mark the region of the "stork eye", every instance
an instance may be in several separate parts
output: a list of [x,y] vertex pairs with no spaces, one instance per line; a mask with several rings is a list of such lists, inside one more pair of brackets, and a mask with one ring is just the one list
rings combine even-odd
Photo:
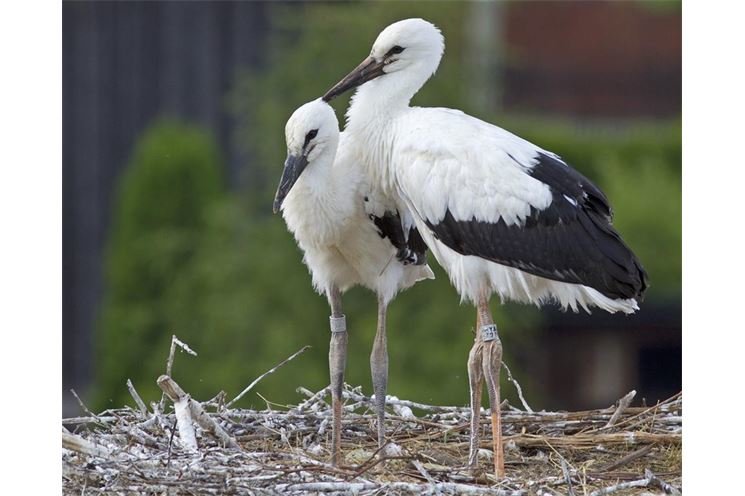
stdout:
[[400,46],[396,45],[390,49],[386,55],[387,56],[389,56],[402,53],[404,50],[404,48]]
[[315,129],[310,131],[306,134],[303,147],[306,147],[312,139],[313,139],[317,136],[318,130],[319,129]]

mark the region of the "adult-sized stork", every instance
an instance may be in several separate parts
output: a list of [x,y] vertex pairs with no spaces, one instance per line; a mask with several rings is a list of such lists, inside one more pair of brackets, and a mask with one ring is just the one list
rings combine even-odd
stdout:
[[606,197],[597,187],[556,155],[495,126],[453,109],[410,107],[409,101],[437,69],[444,50],[444,40],[436,26],[419,18],[396,22],[383,30],[374,43],[370,56],[324,95],[326,102],[352,88],[359,87],[348,110],[345,133],[354,141],[370,174],[386,193],[410,210],[422,236],[464,300],[477,304],[477,332],[468,360],[471,409],[470,465],[476,469],[482,384],[486,381],[491,411],[495,475],[504,476],[504,459],[501,434],[499,377],[502,348],[488,303],[495,292],[501,299],[540,304],[555,300],[563,309],[596,306],[610,312],[634,313],[648,284],[644,268],[611,225],[611,209]]
[[345,135],[340,135],[335,114],[328,104],[319,99],[299,107],[288,120],[285,131],[288,154],[274,201],[274,212],[281,210],[286,223],[304,254],[304,262],[311,271],[314,289],[327,296],[331,308],[329,362],[333,414],[332,437],[332,463],[340,464],[341,400],[347,349],[347,329],[340,296],[351,287],[361,285],[375,292],[378,299],[378,322],[370,362],[378,422],[378,443],[382,447],[385,435],[384,415],[388,370],[388,359],[386,337],[386,309],[397,293],[423,279],[435,278],[426,261],[426,246],[412,223],[405,221],[390,201],[369,181]]

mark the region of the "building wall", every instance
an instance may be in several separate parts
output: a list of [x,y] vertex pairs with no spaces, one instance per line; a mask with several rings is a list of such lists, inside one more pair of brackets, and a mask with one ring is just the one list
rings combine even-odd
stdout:
[[682,32],[680,5],[674,2],[608,1],[577,1],[571,2],[534,1],[509,3],[503,10],[504,21],[503,62],[504,104],[505,110],[581,117],[634,118],[678,118],[681,111]]

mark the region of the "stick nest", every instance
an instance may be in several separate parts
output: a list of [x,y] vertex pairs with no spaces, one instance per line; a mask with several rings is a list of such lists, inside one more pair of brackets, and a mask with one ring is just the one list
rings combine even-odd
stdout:
[[[682,394],[650,407],[630,407],[628,399],[606,409],[574,412],[530,412],[502,403],[507,479],[496,480],[492,473],[489,411],[482,410],[482,443],[477,472],[464,467],[468,456],[469,407],[423,405],[389,396],[386,423],[388,445],[378,451],[373,404],[360,388],[345,386],[342,443],[344,464],[336,468],[328,464],[332,415],[327,388],[315,393],[298,387],[299,404],[284,406],[267,403],[267,408],[259,411],[225,407],[225,394],[199,404],[174,384],[168,396],[179,408],[153,403],[148,410],[131,386],[138,408],[113,409],[83,417],[63,419],[63,489],[65,494],[352,494],[483,494],[526,495],[681,494]],[[169,376],[162,376],[157,383],[172,381]]]

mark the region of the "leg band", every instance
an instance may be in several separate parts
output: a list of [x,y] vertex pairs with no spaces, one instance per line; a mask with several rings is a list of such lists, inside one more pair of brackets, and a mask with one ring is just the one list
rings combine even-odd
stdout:
[[494,323],[489,325],[482,326],[480,330],[482,335],[482,339],[484,342],[493,341],[498,339],[497,327]]
[[331,333],[337,333],[346,332],[347,328],[346,327],[346,320],[345,315],[338,317],[334,317],[333,315],[329,317],[330,323],[330,327]]

